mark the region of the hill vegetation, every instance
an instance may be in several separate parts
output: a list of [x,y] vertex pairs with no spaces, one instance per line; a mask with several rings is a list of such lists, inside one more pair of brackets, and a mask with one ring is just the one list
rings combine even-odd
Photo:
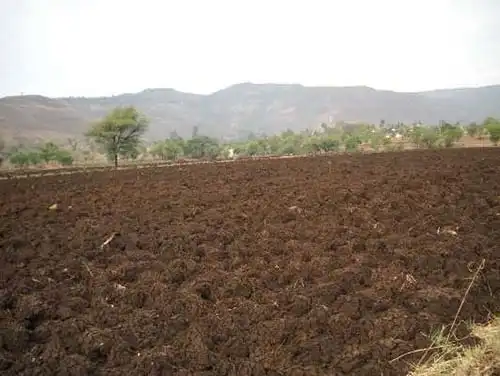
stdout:
[[190,137],[195,127],[202,134],[222,140],[241,140],[253,135],[271,135],[290,130],[295,132],[317,128],[321,123],[344,122],[356,122],[378,124],[382,121],[387,124],[412,123],[436,124],[443,120],[453,123],[481,122],[488,116],[500,117],[500,86],[493,86],[477,88],[441,90],[416,93],[405,93],[377,90],[367,87],[306,87],[299,85],[258,84],[245,83],[232,86],[209,95],[200,95],[180,92],[172,89],[149,89],[138,93],[96,98],[73,97],[69,98],[50,98],[33,95],[0,98],[0,127],[4,137],[17,143],[31,142],[35,139],[55,139],[62,140],[81,137],[88,129],[88,124],[103,117],[118,106],[133,106],[150,118],[150,127],[145,136],[150,141],[165,139],[175,134],[185,138]]
[[466,125],[448,123],[443,121],[438,125],[413,124],[409,125],[402,123],[394,124],[336,123],[330,124],[322,123],[318,129],[311,129],[295,132],[290,129],[275,135],[252,135],[243,140],[223,141],[200,133],[198,127],[194,127],[191,137],[183,138],[174,131],[168,138],[152,142],[144,142],[143,135],[149,130],[150,119],[131,105],[115,108],[100,120],[87,127],[85,141],[69,138],[67,142],[58,144],[52,141],[35,144],[22,144],[8,148],[5,142],[0,141],[0,154],[12,167],[29,167],[71,165],[76,161],[85,164],[112,162],[116,168],[120,161],[149,161],[154,160],[174,162],[181,159],[201,160],[231,159],[245,157],[277,156],[366,151],[391,151],[412,148],[428,149],[435,148],[450,148],[461,142],[465,136],[472,140],[487,140],[493,145],[500,143],[500,120],[489,116],[481,124],[473,123]]

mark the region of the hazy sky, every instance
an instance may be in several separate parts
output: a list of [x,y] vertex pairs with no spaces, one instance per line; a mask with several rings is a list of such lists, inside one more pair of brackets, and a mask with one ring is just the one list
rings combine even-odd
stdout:
[[256,82],[300,83],[304,85],[366,85],[381,89],[409,91],[462,86],[474,86],[500,83],[500,27],[494,24],[500,17],[500,0],[188,0],[0,0],[0,96],[33,93],[54,96],[85,96],[106,95],[140,91],[146,88],[169,87],[188,92],[209,93],[233,84],[247,81]]

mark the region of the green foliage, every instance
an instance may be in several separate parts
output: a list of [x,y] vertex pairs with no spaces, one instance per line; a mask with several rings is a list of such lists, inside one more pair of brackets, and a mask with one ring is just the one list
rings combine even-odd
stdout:
[[71,165],[73,162],[73,157],[71,153],[67,150],[62,149],[58,146],[52,142],[46,142],[39,150],[39,156],[42,161],[46,163],[54,162],[59,163],[63,165]]
[[246,145],[246,149],[245,154],[249,156],[265,155],[267,152],[267,145],[266,140],[262,139],[260,140],[252,140]]
[[352,134],[351,134],[346,137],[345,138],[344,143],[346,151],[351,152],[357,151],[362,142],[361,138],[359,136]]
[[281,148],[281,145],[282,141],[280,137],[280,136],[275,135],[267,138],[268,150],[271,155],[275,155],[278,154]]
[[463,130],[460,126],[456,125],[452,125],[447,123],[445,123],[440,126],[440,130],[441,136],[443,140],[444,146],[447,148],[451,147],[458,141],[462,138],[463,134]]
[[280,140],[277,152],[278,155],[293,155],[300,154],[303,148],[303,141],[301,135],[293,132],[293,131],[289,129],[286,131],[281,133],[279,137]]
[[190,139],[185,143],[184,148],[184,154],[193,158],[199,159],[203,158],[210,159],[215,159],[220,154],[221,150],[219,144],[217,140],[206,136],[197,136]]
[[438,127],[427,127],[419,126],[414,128],[412,132],[409,132],[409,137],[412,143],[413,143],[419,148],[433,148],[437,147],[440,137],[440,133]]
[[485,120],[483,124],[484,128],[488,132],[490,141],[496,146],[497,146],[500,141],[500,120],[493,118],[490,117]]
[[74,161],[74,159],[70,152],[69,152],[65,150],[61,150],[58,155],[57,158],[57,162],[58,162],[62,165],[67,166],[72,165]]
[[318,137],[312,138],[306,142],[305,146],[307,151],[314,152],[330,152],[339,151],[341,144],[340,140],[334,137],[330,136],[324,137]]
[[469,136],[472,137],[477,137],[481,135],[483,128],[482,130],[482,126],[479,125],[474,122],[472,123],[471,123],[466,127],[466,131]]
[[118,156],[127,157],[137,157],[141,138],[147,130],[149,125],[149,121],[146,117],[133,107],[117,107],[101,120],[93,125],[86,135],[102,147],[110,160],[114,160],[115,167],[118,167]]
[[48,142],[40,148],[39,153],[41,159],[46,163],[48,163],[52,161],[56,161],[58,152],[60,151],[59,147],[52,142]]
[[[465,128],[457,124],[441,122],[439,126],[425,126],[419,122],[412,125],[406,125],[402,123],[391,124],[389,128],[381,128],[373,125],[357,124],[345,124],[341,127],[338,125],[330,127],[326,124],[322,124],[319,129],[296,132],[287,130],[277,135],[270,136],[250,134],[246,141],[239,141],[220,144],[215,140],[209,137],[199,135],[185,142],[181,147],[185,156],[193,158],[215,158],[219,156],[226,158],[233,156],[289,155],[298,155],[308,153],[318,153],[338,151],[342,149],[349,152],[357,151],[363,143],[369,143],[372,149],[376,151],[384,150],[393,151],[403,150],[406,144],[404,140],[410,141],[420,148],[452,147],[463,135],[465,130],[470,134],[479,134],[483,128],[472,124]],[[155,144],[150,150],[152,154],[166,159],[173,158],[179,153],[179,146],[172,146],[173,150],[168,158],[164,148],[165,142],[171,146],[172,139]],[[496,133],[498,121],[490,119],[487,122],[492,140],[500,141],[500,130]],[[393,142],[396,135],[401,142]]]
[[370,146],[374,151],[378,151],[384,146],[385,146],[391,142],[390,138],[386,138],[384,133],[380,132],[372,132],[370,139],[369,137],[369,142]]
[[17,148],[12,151],[9,156],[9,162],[15,166],[20,167],[34,166],[42,164],[52,163],[54,162],[65,166],[73,164],[74,159],[72,154],[67,150],[61,148],[52,142],[48,142],[43,145],[35,149],[31,149]]
[[42,159],[39,153],[35,151],[16,151],[9,156],[9,162],[13,165],[17,167],[26,167],[32,165],[37,165],[41,163]]
[[440,139],[438,130],[435,128],[433,128],[428,127],[423,130],[421,137],[421,145],[426,148],[434,148],[439,146],[439,139]]
[[177,159],[183,152],[183,147],[184,143],[182,139],[169,139],[157,142],[151,147],[150,151],[153,156],[158,157],[163,160],[167,160],[172,161]]
[[282,148],[281,149],[281,155],[295,155],[300,154],[297,145],[291,142],[287,142],[289,143],[284,144]]
[[374,126],[370,125],[362,124],[364,125],[361,125],[353,131],[353,134],[357,136],[360,140],[362,143],[367,142],[371,142],[374,137],[377,133]]

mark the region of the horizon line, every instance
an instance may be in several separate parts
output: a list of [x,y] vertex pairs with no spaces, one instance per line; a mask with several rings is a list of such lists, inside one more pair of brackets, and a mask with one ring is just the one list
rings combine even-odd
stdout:
[[477,85],[471,86],[464,86],[441,88],[417,91],[400,91],[385,89],[379,89],[365,85],[349,85],[341,86],[319,85],[305,85],[298,83],[275,83],[271,82],[259,83],[255,83],[248,81],[236,83],[207,94],[203,94],[179,90],[169,87],[146,88],[142,90],[134,92],[124,92],[117,94],[94,96],[80,96],[76,95],[66,96],[50,96],[33,93],[26,93],[22,92],[16,95],[9,95],[1,96],[0,100],[11,98],[34,97],[40,97],[57,100],[68,99],[92,99],[111,98],[115,97],[140,94],[149,91],[172,91],[184,94],[200,96],[201,97],[207,97],[231,88],[242,85],[263,86],[268,86],[272,85],[277,86],[292,86],[315,89],[316,88],[329,88],[336,89],[363,88],[381,92],[388,92],[404,94],[414,94],[429,93],[443,91],[454,91],[480,89],[500,86],[500,84]]

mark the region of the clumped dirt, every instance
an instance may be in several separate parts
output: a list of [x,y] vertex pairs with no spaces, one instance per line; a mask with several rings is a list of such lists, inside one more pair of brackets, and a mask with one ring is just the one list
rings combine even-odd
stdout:
[[[483,322],[500,309],[500,149],[451,150],[252,161],[222,164],[101,172],[0,181],[0,374],[13,375],[405,375],[410,361],[418,361],[420,353],[389,363],[403,353],[430,345],[427,333],[452,322],[474,269],[485,259],[485,266],[463,307],[457,335],[464,335],[465,321]],[[57,210],[47,209],[57,202]]]

